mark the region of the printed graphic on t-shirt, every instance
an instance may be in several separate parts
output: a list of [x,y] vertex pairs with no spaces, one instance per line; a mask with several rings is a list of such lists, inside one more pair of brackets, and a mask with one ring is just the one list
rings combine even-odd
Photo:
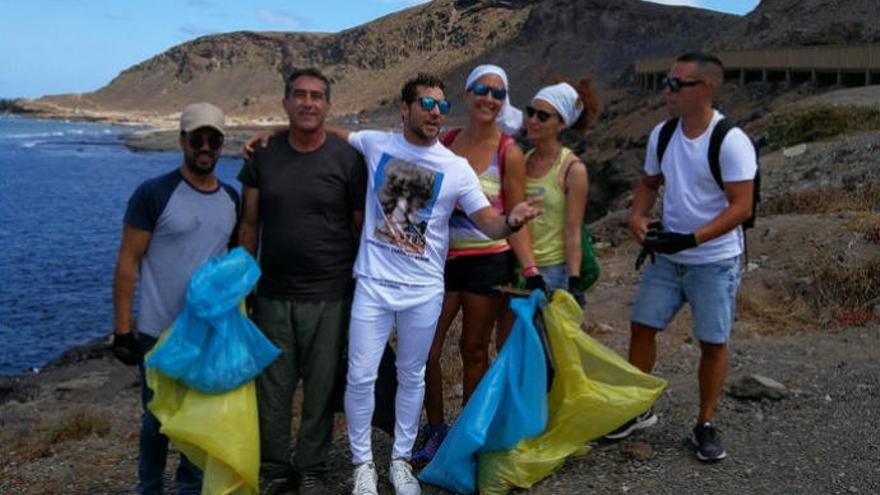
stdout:
[[444,173],[430,170],[385,154],[381,159],[375,175],[375,182],[374,186],[379,205],[379,214],[373,234],[375,238],[398,247],[408,253],[424,254],[426,246],[426,232],[431,213],[440,191]]

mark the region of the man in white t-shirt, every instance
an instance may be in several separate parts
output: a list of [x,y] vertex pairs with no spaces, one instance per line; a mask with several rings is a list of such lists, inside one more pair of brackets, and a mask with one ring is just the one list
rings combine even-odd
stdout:
[[[678,58],[664,83],[668,110],[678,121],[660,161],[657,148],[663,122],[649,136],[644,172],[636,188],[629,223],[636,238],[650,251],[658,253],[656,261],[649,264],[642,278],[632,310],[629,361],[646,373],[651,372],[656,360],[656,335],[668,325],[685,302],[691,306],[694,323],[693,331],[701,346],[699,373],[700,406],[698,420],[693,432],[697,458],[702,461],[716,461],[724,458],[726,453],[713,422],[728,367],[728,342],[734,316],[736,294],[741,278],[741,256],[744,250],[742,223],[752,215],[754,180],[757,168],[755,151],[749,138],[738,128],[731,129],[721,142],[720,153],[721,188],[713,177],[708,158],[710,136],[723,115],[712,108],[713,99],[723,80],[723,66],[716,56],[698,53],[689,53]],[[635,431],[656,424],[657,417],[650,409],[608,435],[608,439],[621,439]],[[664,185],[662,222],[656,223],[648,214],[656,199],[661,185]]]
[[403,121],[403,132],[360,131],[355,133],[331,128],[364,155],[368,170],[364,225],[354,271],[357,281],[351,316],[345,409],[354,466],[354,494],[377,494],[377,477],[371,449],[371,420],[374,409],[374,387],[383,350],[394,326],[397,330],[397,361],[398,387],[395,406],[396,420],[390,475],[390,479],[397,495],[416,495],[422,492],[409,464],[412,448],[416,438],[424,393],[424,370],[442,304],[444,289],[443,271],[447,253],[449,217],[458,204],[490,238],[506,238],[542,212],[532,207],[535,201],[519,203],[506,216],[491,207],[473,170],[466,160],[448,150],[437,139],[449,108],[442,80],[427,74],[420,74],[403,86],[400,109]]

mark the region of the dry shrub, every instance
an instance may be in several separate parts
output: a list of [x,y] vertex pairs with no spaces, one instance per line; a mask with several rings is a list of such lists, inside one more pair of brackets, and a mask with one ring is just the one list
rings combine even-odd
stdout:
[[846,224],[846,228],[852,231],[862,233],[867,241],[876,244],[880,244],[880,213],[874,212],[859,212]]
[[820,322],[814,308],[805,298],[792,295],[782,298],[766,297],[766,294],[756,294],[741,290],[737,299],[737,318],[757,323],[759,332],[763,334],[771,334],[779,330],[785,331],[793,328],[793,324],[797,324],[799,328],[812,327]]
[[880,110],[873,108],[850,106],[818,106],[799,112],[774,115],[770,118],[766,128],[768,139],[768,144],[771,149],[777,149],[807,142],[811,142],[836,136],[842,134],[869,130],[880,129]]
[[832,213],[846,211],[880,211],[880,182],[872,182],[857,188],[831,188],[790,192],[768,199],[760,204],[759,215]]
[[0,432],[0,442],[4,447],[0,452],[0,466],[13,462],[26,462],[50,456],[51,452],[51,445],[46,441],[47,437],[40,430],[38,422],[29,422],[17,422],[13,424],[4,424]]
[[880,256],[876,256],[866,262],[855,266],[847,266],[833,259],[824,263],[815,265],[814,276],[817,300],[821,305],[834,306],[845,309],[866,309],[880,301]]
[[93,434],[100,436],[104,436],[110,431],[111,423],[109,418],[105,413],[94,411],[87,409],[78,409],[64,415],[58,423],[49,432],[47,437],[48,443],[52,445],[66,441],[75,440],[87,437]]

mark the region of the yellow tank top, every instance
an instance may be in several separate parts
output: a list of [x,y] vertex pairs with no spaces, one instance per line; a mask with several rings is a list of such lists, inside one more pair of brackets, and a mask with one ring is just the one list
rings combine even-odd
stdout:
[[[545,210],[543,214],[527,224],[530,232],[533,251],[537,266],[547,266],[565,262],[565,192],[559,188],[559,176],[562,164],[567,162],[571,150],[563,146],[551,169],[542,177],[538,178],[526,177],[526,197],[543,196],[543,201],[539,206]],[[527,161],[535,149],[531,149],[526,155]]]

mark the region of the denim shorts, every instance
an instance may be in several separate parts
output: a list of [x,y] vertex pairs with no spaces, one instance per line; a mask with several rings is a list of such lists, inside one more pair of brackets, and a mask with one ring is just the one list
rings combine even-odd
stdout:
[[566,261],[558,264],[552,265],[540,266],[538,267],[545,282],[551,291],[556,289],[569,290],[569,274]]
[[726,343],[729,339],[734,318],[736,295],[741,279],[741,256],[706,264],[690,265],[673,262],[660,254],[654,263],[649,263],[642,277],[632,309],[631,321],[660,330],[665,329],[685,302],[690,304],[694,322],[693,335],[702,342],[717,344]]

